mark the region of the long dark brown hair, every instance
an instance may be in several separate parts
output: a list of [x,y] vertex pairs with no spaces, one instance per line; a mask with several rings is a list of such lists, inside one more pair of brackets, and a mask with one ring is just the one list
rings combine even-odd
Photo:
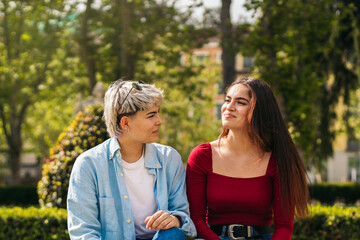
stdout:
[[[269,85],[259,79],[255,79],[248,77],[242,77],[237,79],[227,88],[226,93],[233,85],[241,84],[249,88],[249,97],[251,98],[252,110],[251,118],[249,118],[249,136],[262,151],[267,152],[272,152],[277,164],[280,184],[280,188],[282,208],[284,213],[288,214],[294,211],[297,218],[302,218],[308,215],[308,205],[309,196],[306,179],[306,172],[302,161],[281,114],[280,110],[274,95]],[[227,136],[230,130],[223,128],[219,139]]]

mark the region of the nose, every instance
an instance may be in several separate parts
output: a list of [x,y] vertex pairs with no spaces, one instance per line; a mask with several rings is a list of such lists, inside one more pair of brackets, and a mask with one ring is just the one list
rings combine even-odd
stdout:
[[159,114],[158,117],[158,118],[156,122],[156,125],[161,125],[163,123],[161,118]]
[[227,103],[226,101],[225,104],[224,103],[226,109],[229,111],[233,111],[235,108],[235,101],[231,100],[231,101]]

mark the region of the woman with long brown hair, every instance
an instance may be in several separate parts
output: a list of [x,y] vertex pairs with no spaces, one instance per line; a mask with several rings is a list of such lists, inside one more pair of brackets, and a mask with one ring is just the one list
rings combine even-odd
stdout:
[[[271,88],[263,81],[251,78],[239,78],[228,87],[225,96],[225,100],[221,110],[222,116],[222,131],[218,139],[212,142],[202,144],[195,148],[189,157],[187,168],[187,190],[191,217],[197,229],[198,237],[206,239],[261,239],[282,240],[291,239],[294,215],[300,218],[305,217],[308,213],[308,193],[305,170],[301,159],[284,121]],[[274,232],[270,226],[272,223],[274,217]]]

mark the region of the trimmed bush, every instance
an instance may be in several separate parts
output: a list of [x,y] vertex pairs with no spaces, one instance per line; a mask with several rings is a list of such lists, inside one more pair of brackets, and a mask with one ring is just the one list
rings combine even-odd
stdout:
[[36,186],[1,186],[0,189],[0,205],[10,205],[23,206],[38,205],[38,197],[36,189]]
[[332,205],[337,201],[342,201],[346,204],[351,205],[355,203],[356,201],[360,199],[360,184],[356,183],[321,183],[319,184],[313,184],[309,185],[309,190],[311,198],[319,201],[323,204]]
[[[299,221],[295,221],[293,231],[292,240],[360,240],[360,207],[353,207],[325,206],[317,205],[311,207],[311,217]],[[196,238],[187,238],[187,240],[193,240]]]
[[85,151],[101,143],[109,138],[104,120],[102,119],[103,113],[103,106],[90,106],[83,112],[79,112],[74,120],[68,128],[60,135],[56,144],[50,151],[50,158],[48,162],[43,165],[42,178],[38,184],[38,193],[40,206],[66,208],[66,204],[67,192],[69,184],[69,179],[74,162],[79,155]]
[[352,207],[326,206],[317,205],[311,208],[312,217],[310,218],[295,222],[294,227],[293,235],[292,239],[297,240],[309,240],[307,239],[316,240],[360,240],[360,207]]
[[66,240],[70,239],[67,230],[67,214],[65,209],[49,208],[40,209],[35,207],[25,208],[15,207],[13,208],[0,208],[0,239],[15,240],[31,240],[36,239],[47,240],[51,239]]
[[[50,239],[69,240],[66,222],[67,214],[65,209],[51,208],[45,208],[41,209],[33,207],[25,208],[13,207],[15,208],[0,208],[0,239],[15,240],[21,239],[23,240],[42,239],[46,240]],[[356,240],[360,239],[360,207],[342,207],[336,206],[326,207],[319,205],[311,207],[312,217],[299,221],[295,221],[292,239],[295,240],[347,240]]]

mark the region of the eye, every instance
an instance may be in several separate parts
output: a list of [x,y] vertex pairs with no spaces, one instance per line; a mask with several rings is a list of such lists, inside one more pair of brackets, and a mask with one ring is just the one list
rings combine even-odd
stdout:
[[232,100],[229,99],[225,99],[224,102],[228,103]]
[[236,102],[241,105],[246,105],[246,103],[241,101]]

